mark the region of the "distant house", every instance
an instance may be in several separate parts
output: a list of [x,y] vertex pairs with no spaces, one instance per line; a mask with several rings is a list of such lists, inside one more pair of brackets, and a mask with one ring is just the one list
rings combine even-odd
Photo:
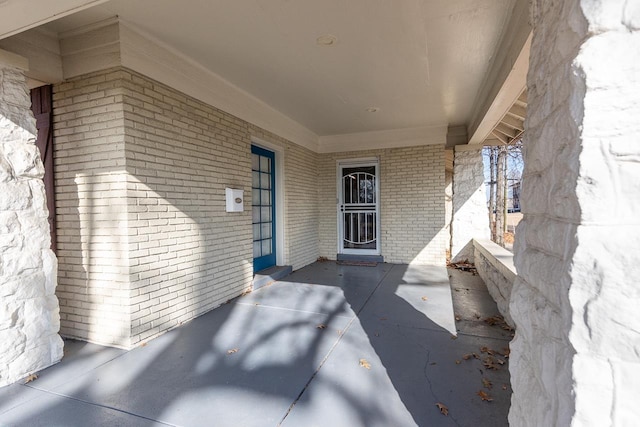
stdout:
[[507,202],[507,208],[508,212],[519,212],[521,208],[520,205],[521,181],[516,181],[508,185]]

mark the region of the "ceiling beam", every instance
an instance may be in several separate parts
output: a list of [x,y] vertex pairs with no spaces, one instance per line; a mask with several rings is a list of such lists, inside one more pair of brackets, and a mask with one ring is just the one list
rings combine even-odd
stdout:
[[520,119],[510,115],[508,112],[503,118],[501,121],[501,123],[512,128],[513,129],[520,131],[524,131],[524,124],[523,120]]

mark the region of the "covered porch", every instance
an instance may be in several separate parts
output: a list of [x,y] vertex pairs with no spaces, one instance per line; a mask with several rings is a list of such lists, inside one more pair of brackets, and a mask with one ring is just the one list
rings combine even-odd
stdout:
[[268,426],[438,426],[506,425],[511,393],[508,369],[508,345],[513,333],[497,320],[498,311],[478,275],[445,267],[380,264],[374,267],[341,265],[328,261],[311,264],[270,285],[232,300],[225,305],[128,352],[78,341],[66,341],[64,359],[57,365],[39,373],[37,380],[0,389],[0,424],[10,426],[93,425]]
[[[508,421],[514,425],[633,425],[640,415],[634,399],[640,379],[640,339],[636,319],[638,286],[627,278],[639,275],[640,226],[638,222],[640,179],[638,146],[640,13],[637,1],[549,0],[264,1],[74,0],[5,0],[0,7],[0,387],[60,362],[64,347],[63,337],[131,351],[114,350],[114,364],[132,354],[148,354],[183,337],[180,326],[217,318],[225,327],[227,316],[268,312],[262,305],[226,304],[252,290],[254,275],[262,268],[287,267],[299,274],[318,261],[350,258],[444,271],[445,260],[479,259],[478,268],[515,329],[510,364],[513,391]],[[482,244],[489,232],[481,150],[483,144],[506,144],[524,133],[524,165],[521,204],[523,216],[515,241],[513,262]],[[394,359],[385,346],[375,349],[368,309],[384,292],[384,275],[367,282],[368,302],[341,297],[350,306],[311,334],[327,363],[352,340],[370,344],[360,375]],[[403,390],[404,379],[414,377],[412,365],[379,379],[416,423],[421,410]],[[255,363],[224,341],[224,362]],[[421,310],[394,297],[396,290],[383,302],[403,307],[409,322]],[[314,378],[314,363],[306,365],[311,390],[321,385],[323,367]],[[329,345],[323,341],[330,324],[347,332]],[[218,359],[206,359],[189,369],[214,370]],[[305,299],[284,293],[281,304],[304,304]],[[285,396],[285,408],[306,395]],[[408,345],[424,359],[424,347]],[[451,330],[435,322],[441,333],[441,339]],[[260,290],[239,301],[270,293]],[[405,272],[393,266],[388,277]],[[306,288],[303,279],[290,293]]]

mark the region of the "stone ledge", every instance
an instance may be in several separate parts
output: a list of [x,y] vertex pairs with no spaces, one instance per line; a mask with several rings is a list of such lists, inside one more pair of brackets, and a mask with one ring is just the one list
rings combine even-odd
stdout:
[[510,326],[516,327],[510,315],[509,306],[512,288],[517,275],[513,260],[513,254],[490,240],[486,239],[473,239],[474,255],[474,261],[478,273],[485,283],[490,294],[495,301],[500,312]]
[[494,242],[488,239],[474,239],[473,242],[474,248],[482,253],[487,259],[491,260],[493,265],[507,278],[514,282],[517,272],[513,260],[513,253],[500,246]]

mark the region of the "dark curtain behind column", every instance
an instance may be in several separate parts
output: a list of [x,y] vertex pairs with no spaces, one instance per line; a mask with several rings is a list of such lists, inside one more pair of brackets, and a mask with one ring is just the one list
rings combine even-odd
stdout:
[[52,85],[46,85],[31,90],[32,111],[36,119],[37,133],[37,139],[36,144],[40,151],[45,170],[44,180],[47,203],[49,214],[48,218],[50,227],[51,239],[51,248],[55,253],[57,249],[55,203],[54,177],[53,140],[52,115],[53,111],[52,96]]

